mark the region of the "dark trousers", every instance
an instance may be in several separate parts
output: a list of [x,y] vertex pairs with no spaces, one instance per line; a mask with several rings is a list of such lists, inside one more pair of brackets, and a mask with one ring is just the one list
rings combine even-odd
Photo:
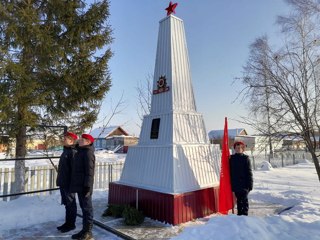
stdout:
[[239,192],[235,192],[235,193],[237,200],[237,215],[248,215],[249,206],[248,199],[248,192],[246,191],[243,191]]
[[93,194],[89,193],[86,195],[85,196],[83,192],[77,192],[78,196],[79,203],[82,210],[83,220],[83,230],[89,231],[92,227],[93,223],[93,214],[92,199],[92,195]]
[[71,225],[74,225],[76,220],[77,207],[75,197],[75,193],[71,193],[65,188],[60,188],[60,189],[62,204],[65,205],[66,214],[65,217],[65,222]]

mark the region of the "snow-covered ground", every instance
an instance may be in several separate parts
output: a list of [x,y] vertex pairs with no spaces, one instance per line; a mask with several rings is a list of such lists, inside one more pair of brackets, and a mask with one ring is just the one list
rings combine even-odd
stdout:
[[[207,221],[195,221],[183,224],[184,230],[177,236],[172,238],[177,240],[198,239],[205,240],[218,239],[260,239],[264,240],[275,239],[304,239],[313,240],[320,239],[320,199],[319,184],[314,165],[308,161],[304,161],[296,165],[274,169],[266,164],[262,170],[254,171],[254,188],[249,197],[251,206],[263,202],[269,204],[283,205],[283,209],[288,208],[288,210],[284,211],[279,214],[275,213],[264,215],[238,216],[231,214],[224,216],[214,214],[206,218]],[[54,194],[45,196],[24,196],[9,202],[0,201],[0,211],[1,215],[0,224],[0,239],[7,234],[10,229],[14,229],[18,236],[19,229],[29,227],[32,235],[36,225],[48,222],[57,222],[53,225],[58,225],[63,221],[64,211],[64,207],[60,205],[60,197],[57,191]],[[94,199],[103,199],[105,202],[107,198],[107,190],[98,190],[94,192]],[[96,239],[107,239],[100,234]],[[25,239],[27,238],[13,237],[9,239]],[[51,231],[56,234],[54,226]],[[161,232],[158,237],[161,239]]]
[[[32,226],[36,224],[43,223],[51,221],[63,221],[65,209],[63,205],[61,205],[61,199],[59,191],[53,191],[52,194],[35,196],[30,197],[26,196],[23,196],[15,200],[12,200],[8,202],[0,201],[0,210],[1,214],[0,223],[0,238],[2,231],[12,229],[17,229]],[[107,199],[107,190],[95,190],[93,196],[93,200],[102,199]]]
[[173,239],[177,240],[198,239],[206,240],[213,239],[217,240],[228,239],[256,239],[267,240],[271,239],[284,240],[292,239],[296,240],[301,239],[316,240],[320,239],[320,195],[319,188],[320,184],[313,164],[308,161],[303,162],[293,166],[274,169],[266,164],[264,166],[264,170],[254,171],[254,189],[249,196],[251,204],[255,202],[266,202],[281,205],[289,209],[278,214],[270,214],[264,217],[256,216],[248,216],[248,217],[232,215],[216,217],[215,214],[206,224],[195,226],[187,226],[182,233]]

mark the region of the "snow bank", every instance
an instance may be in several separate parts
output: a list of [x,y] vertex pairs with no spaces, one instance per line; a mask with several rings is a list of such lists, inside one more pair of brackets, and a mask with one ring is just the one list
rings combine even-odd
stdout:
[[269,171],[273,170],[273,168],[271,164],[267,161],[263,161],[259,170],[265,171]]
[[206,224],[200,227],[191,227],[187,228],[179,235],[171,239],[176,240],[195,240],[193,239],[209,240],[216,239],[214,240],[237,239],[259,239],[264,240],[275,239],[279,240],[298,239],[310,239],[305,236],[315,236],[311,239],[319,239],[320,222],[294,222],[289,216],[270,216],[265,218],[237,216],[235,215],[230,215],[228,216],[214,217]]
[[313,164],[307,162],[291,166],[271,170],[269,164],[266,164],[266,171],[254,171],[254,186],[253,190],[249,195],[249,202],[260,201],[272,204],[282,205],[284,210],[280,215],[274,214],[265,217],[253,216],[243,216],[229,215],[225,216],[217,215],[212,215],[211,219],[205,224],[196,226],[187,225],[181,234],[173,238],[175,240],[189,240],[194,239],[209,240],[213,239],[218,240],[230,239],[237,240],[247,239],[252,240],[258,239],[265,240],[273,239],[282,240],[292,239],[297,240],[301,240],[305,239],[312,240],[320,240],[319,232],[320,226],[320,202],[319,183],[315,169]]
[[[51,221],[55,221],[63,223],[65,214],[65,206],[60,204],[61,200],[59,191],[54,191],[52,195],[34,196],[23,196],[17,199],[8,202],[0,201],[0,210],[1,214],[0,223],[0,234],[2,230],[6,230],[22,228],[34,225],[39,223],[43,223]],[[93,194],[93,199],[98,199],[102,198],[107,200],[107,190],[95,190]]]
[[302,159],[297,161],[300,163],[312,164],[312,162],[306,159]]
[[9,230],[7,229],[20,228],[27,227],[35,224],[49,221],[64,220],[64,207],[60,205],[60,195],[58,190],[51,195],[37,196],[23,196],[17,199],[8,202],[0,201],[1,216],[0,221],[0,230],[2,229]]
[[6,153],[0,152],[0,159],[5,159],[7,157]]

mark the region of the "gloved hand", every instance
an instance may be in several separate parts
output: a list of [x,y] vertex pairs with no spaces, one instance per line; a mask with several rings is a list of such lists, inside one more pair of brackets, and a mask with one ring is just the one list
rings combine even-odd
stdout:
[[91,193],[91,191],[90,187],[84,187],[83,189],[83,193],[85,197],[89,197]]

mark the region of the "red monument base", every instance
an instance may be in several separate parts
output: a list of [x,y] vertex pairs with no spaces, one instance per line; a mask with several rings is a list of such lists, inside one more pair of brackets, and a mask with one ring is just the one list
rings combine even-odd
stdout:
[[109,184],[109,189],[108,204],[127,204],[133,207],[138,207],[139,210],[143,211],[144,215],[153,219],[175,225],[206,216],[216,212],[218,208],[218,193],[219,187],[213,187],[190,192],[178,194],[168,194],[120,184],[114,182]]

